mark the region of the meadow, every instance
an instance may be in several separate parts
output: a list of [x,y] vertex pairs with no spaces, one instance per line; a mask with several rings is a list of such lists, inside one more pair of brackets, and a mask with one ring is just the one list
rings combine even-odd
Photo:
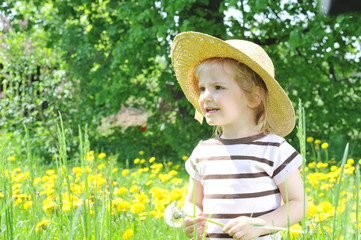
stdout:
[[[139,145],[139,152],[134,152],[134,158],[115,161],[122,158],[108,153],[92,151],[86,134],[80,134],[79,151],[78,157],[71,159],[67,156],[65,136],[60,126],[58,130],[59,144],[59,154],[53,157],[51,163],[46,165],[31,153],[29,145],[25,156],[17,155],[15,144],[6,144],[2,135],[0,151],[0,212],[0,239],[147,239],[151,240],[162,239],[188,239],[180,228],[175,228],[166,224],[164,210],[173,202],[180,208],[183,204],[187,186],[188,176],[184,169],[185,156],[181,159],[161,159],[149,152],[144,152]],[[290,231],[282,231],[283,239],[359,239],[359,203],[360,183],[359,166],[361,159],[347,158],[348,145],[342,159],[336,159],[328,154],[330,147],[327,142],[309,137],[305,141],[308,150],[306,154],[307,158],[302,171],[308,196],[309,208],[308,214],[304,221],[290,228],[303,230],[303,234]],[[305,151],[304,145],[300,151]]]

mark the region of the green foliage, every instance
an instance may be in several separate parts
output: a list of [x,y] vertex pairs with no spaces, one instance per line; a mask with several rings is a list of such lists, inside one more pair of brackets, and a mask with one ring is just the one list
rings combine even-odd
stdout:
[[[73,83],[66,78],[66,72],[62,69],[61,60],[57,57],[52,49],[45,47],[45,39],[47,34],[42,31],[31,33],[24,31],[27,26],[27,22],[18,20],[15,27],[10,26],[1,36],[0,43],[3,49],[0,53],[0,76],[2,95],[0,99],[0,129],[4,136],[10,136],[21,142],[24,147],[25,143],[21,136],[25,134],[25,125],[31,130],[34,150],[37,154],[54,154],[56,151],[56,124],[58,111],[67,111],[71,110],[71,106],[73,90]],[[19,148],[20,152],[25,151],[25,148]]]
[[[361,16],[356,14],[331,17],[321,15],[316,1],[277,1],[211,0],[109,1],[55,1],[45,0],[17,1],[13,0],[4,5],[2,13],[10,17],[12,31],[2,31],[2,42],[12,47],[4,52],[12,56],[12,62],[3,56],[0,62],[4,66],[1,70],[1,84],[14,97],[1,99],[3,117],[1,128],[10,131],[21,129],[24,123],[28,124],[31,133],[44,136],[38,140],[49,145],[55,132],[53,128],[58,109],[62,112],[65,124],[70,131],[76,132],[79,126],[88,125],[91,142],[97,146],[108,146],[110,151],[114,152],[135,150],[138,143],[165,154],[171,152],[178,156],[189,153],[197,141],[211,136],[211,128],[199,125],[193,118],[194,111],[183,95],[176,81],[170,59],[170,43],[177,33],[191,30],[204,32],[224,39],[237,38],[249,40],[262,45],[274,61],[277,79],[289,95],[295,106],[300,98],[304,104],[307,124],[307,135],[317,138],[341,138],[348,141],[360,139],[360,131],[355,127],[361,124],[361,110],[358,104],[361,94],[359,54],[361,30],[358,25]],[[101,118],[118,112],[122,105],[145,109],[150,115],[147,125],[147,133],[139,132],[139,125],[128,129],[116,128],[109,137],[100,136],[96,130]],[[48,71],[41,72],[39,79],[30,83],[32,92],[27,88],[29,98],[24,98],[17,86],[25,86],[28,76],[34,75],[38,66]],[[20,43],[30,41],[34,52],[26,52]],[[56,92],[57,85],[68,84],[62,94]],[[37,107],[42,102],[49,104],[40,111]],[[44,92],[62,96],[62,101]],[[25,100],[28,115],[24,114],[25,107],[20,107]],[[28,23],[27,28],[20,26],[26,19]],[[46,115],[46,121],[41,119],[41,112]],[[295,132],[288,137],[295,140]],[[16,91],[21,99],[16,98]]]

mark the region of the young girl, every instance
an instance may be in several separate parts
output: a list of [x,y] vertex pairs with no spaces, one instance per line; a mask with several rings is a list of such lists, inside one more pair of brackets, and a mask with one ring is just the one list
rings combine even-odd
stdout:
[[[195,186],[196,196],[197,217],[186,219],[184,230],[188,237],[192,238],[195,224],[199,240],[206,234],[205,239],[280,239],[280,234],[266,226],[284,227],[291,226],[301,220],[307,213],[307,203],[302,180],[299,171],[302,165],[302,156],[282,138],[293,130],[295,123],[295,113],[289,98],[275,79],[273,63],[265,51],[256,44],[241,40],[231,40],[225,41],[205,34],[193,32],[184,32],[175,37],[172,47],[172,60],[177,79],[186,97],[196,109],[196,119],[201,122],[204,116],[209,125],[216,126],[216,133],[214,138],[199,143],[186,163],[186,169],[190,176],[186,198],[185,209],[188,215],[193,215],[193,195]],[[209,218],[226,226],[223,227],[204,220]],[[281,205],[282,199],[285,204]]]

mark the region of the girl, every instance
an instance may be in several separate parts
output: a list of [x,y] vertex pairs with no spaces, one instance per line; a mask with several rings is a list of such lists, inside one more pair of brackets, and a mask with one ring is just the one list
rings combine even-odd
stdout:
[[[236,40],[225,41],[205,34],[193,32],[185,32],[176,36],[172,46],[172,60],[177,79],[186,97],[196,109],[196,119],[201,122],[204,116],[209,125],[216,126],[216,137],[199,143],[186,163],[186,169],[190,176],[185,205],[185,209],[188,215],[193,215],[193,195],[195,186],[196,196],[197,217],[186,219],[184,230],[188,237],[192,238],[195,222],[198,238],[202,239],[204,232],[206,239],[280,239],[280,235],[273,230],[259,226],[287,227],[299,222],[307,213],[307,203],[300,171],[302,163],[302,156],[282,138],[293,130],[295,123],[295,113],[289,98],[274,78],[274,70],[272,61],[261,47],[248,41]],[[206,217],[226,225],[223,228],[216,224],[205,221]],[[282,200],[287,204],[280,205]]]

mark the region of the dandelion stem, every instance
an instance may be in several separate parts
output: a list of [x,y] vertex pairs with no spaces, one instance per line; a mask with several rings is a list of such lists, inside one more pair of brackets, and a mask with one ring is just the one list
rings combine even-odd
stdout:
[[[271,226],[255,224],[249,224],[250,226],[262,228],[275,230],[288,231],[300,233],[304,233],[304,231],[303,230],[295,229],[291,229],[280,227]],[[206,221],[215,224],[224,228],[225,224],[212,220],[208,218],[204,220]],[[194,217],[186,214],[185,216],[192,218]]]
[[[226,225],[215,221],[208,218],[209,219],[204,219],[208,222],[213,223],[222,227],[223,227]],[[193,218],[195,216],[188,215],[186,214],[187,217]]]

